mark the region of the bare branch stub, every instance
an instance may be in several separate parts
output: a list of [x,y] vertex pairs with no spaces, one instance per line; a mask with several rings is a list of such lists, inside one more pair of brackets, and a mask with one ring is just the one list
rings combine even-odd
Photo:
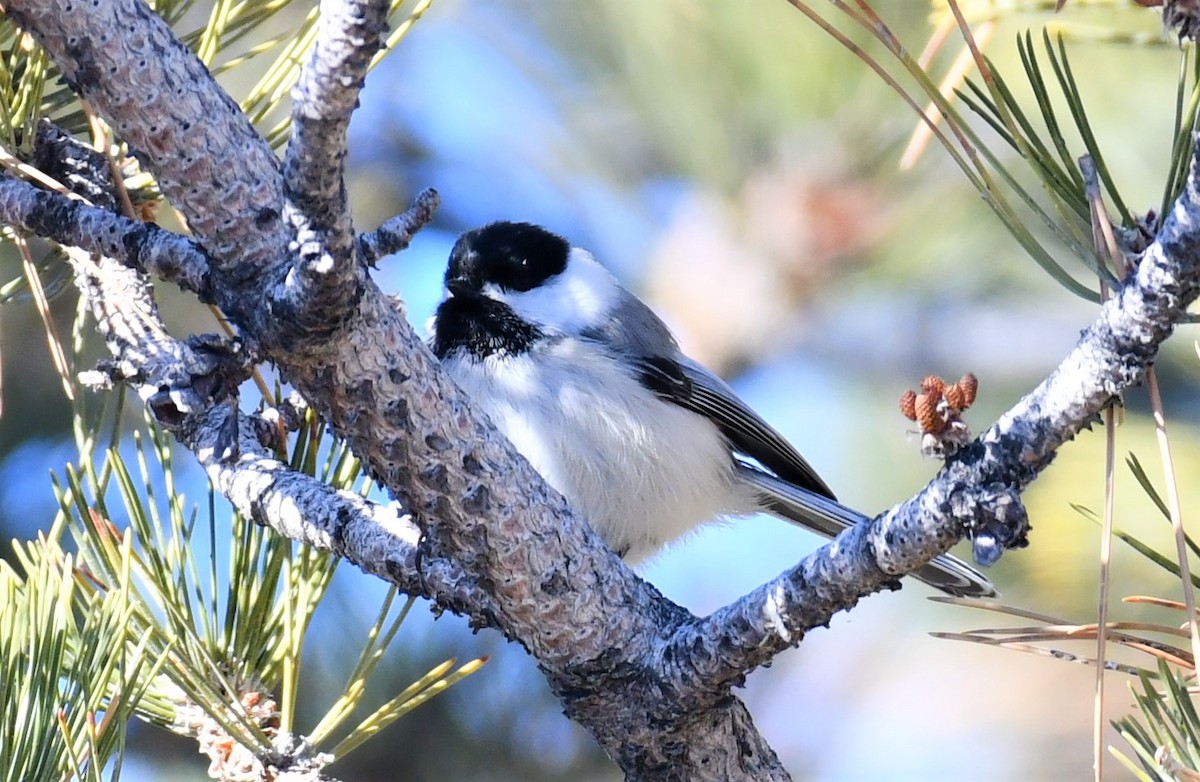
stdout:
[[419,192],[412,204],[406,211],[387,220],[374,231],[359,235],[358,246],[360,253],[367,264],[373,266],[384,256],[402,251],[408,247],[416,233],[431,221],[440,203],[440,196],[436,190],[430,188]]

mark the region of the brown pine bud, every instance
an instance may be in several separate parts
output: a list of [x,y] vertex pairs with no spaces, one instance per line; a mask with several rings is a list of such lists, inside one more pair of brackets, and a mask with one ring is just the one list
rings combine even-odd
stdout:
[[944,380],[938,376],[934,375],[929,375],[922,380],[921,387],[923,393],[928,394],[936,392],[939,398],[946,385]]
[[916,421],[916,409],[915,405],[917,396],[915,392],[910,389],[905,392],[899,399],[899,406],[900,410],[905,417],[911,421]]
[[972,373],[967,373],[958,381],[958,385],[962,388],[965,394],[965,405],[963,409],[972,405],[975,400],[978,387],[978,378]]
[[921,426],[922,432],[937,434],[943,429],[945,422],[938,412],[937,407],[941,399],[940,393],[920,394],[915,398],[915,407],[916,419]]
[[960,384],[956,383],[946,387],[944,395],[946,400],[950,407],[958,411],[966,409],[969,405],[966,401],[966,392]]

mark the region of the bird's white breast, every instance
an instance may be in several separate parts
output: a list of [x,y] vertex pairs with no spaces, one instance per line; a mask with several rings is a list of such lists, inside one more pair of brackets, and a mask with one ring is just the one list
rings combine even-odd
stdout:
[[444,363],[450,373],[548,482],[568,499],[610,546],[631,561],[641,560],[703,522],[721,515],[749,512],[754,504],[746,489],[736,482],[728,446],[714,425],[695,414],[652,396],[625,370],[592,343],[564,339],[541,345],[526,355],[496,355],[481,360],[461,355],[447,357]]

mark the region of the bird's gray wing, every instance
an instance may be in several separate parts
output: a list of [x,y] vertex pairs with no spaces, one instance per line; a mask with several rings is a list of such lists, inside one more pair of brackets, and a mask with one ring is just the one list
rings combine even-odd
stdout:
[[[869,519],[865,516],[838,503],[830,489],[794,447],[741,400],[729,386],[695,362],[685,358],[642,357],[638,365],[642,383],[661,397],[704,416],[714,422],[738,452],[754,459],[770,472],[739,461],[737,468],[740,477],[756,491],[761,509],[831,538],[849,527]],[[959,597],[992,597],[998,593],[987,578],[957,558],[943,554],[910,575],[948,594]]]
[[[624,360],[635,355],[639,382],[661,398],[705,417],[715,424],[737,452],[760,463],[769,473],[739,461],[736,468],[743,479],[757,492],[760,508],[831,538],[848,527],[866,520],[865,516],[837,503],[831,490],[791,444],[738,397],[730,386],[702,366],[679,353],[673,336],[659,318],[632,295],[622,290],[628,301],[614,310],[621,314],[580,335],[608,347]],[[943,554],[913,574],[918,579],[951,595],[969,597],[995,596],[996,590],[984,576],[956,558]]]
[[791,444],[738,397],[729,385],[698,363],[681,354],[672,333],[656,314],[625,289],[620,288],[621,300],[605,321],[583,332],[580,336],[606,347],[623,360],[634,357],[639,382],[660,397],[711,420],[739,453],[756,461],[782,478],[831,499],[835,496],[829,487]]
[[[748,465],[739,465],[739,475],[758,491],[765,510],[830,537],[834,537],[844,529],[869,520],[864,516],[829,499],[798,488],[788,482]],[[997,595],[995,588],[987,578],[960,560],[949,555],[941,555],[911,574],[916,579],[948,594],[958,597],[993,597]]]
[[641,383],[661,397],[710,419],[725,436],[737,452],[756,461],[782,479],[830,499],[835,499],[833,492],[797,450],[780,434],[738,397],[726,383],[699,364],[685,357],[642,356],[638,362]]
[[625,361],[634,356],[640,382],[660,397],[711,420],[725,436],[737,452],[756,461],[781,478],[832,499],[835,495],[811,466],[789,442],[738,397],[729,385],[698,363],[680,353],[673,335],[660,318],[627,290],[619,288],[620,300],[605,321],[583,332],[580,336],[612,350],[615,356]]

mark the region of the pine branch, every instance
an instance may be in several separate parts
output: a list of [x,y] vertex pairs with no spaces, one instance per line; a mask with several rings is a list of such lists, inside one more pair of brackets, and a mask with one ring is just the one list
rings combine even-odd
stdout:
[[203,250],[192,241],[153,224],[130,219],[79,200],[41,189],[5,174],[0,174],[0,209],[5,222],[64,245],[77,247],[113,258],[127,267],[144,271],[196,294],[202,302],[212,299],[208,274],[209,259]]
[[[864,526],[851,530],[782,575],[705,620],[682,627],[663,651],[664,658],[688,649],[708,665],[696,676],[703,681],[739,681],[746,671],[768,662],[779,651],[797,643],[809,629],[827,624],[834,613],[849,607],[857,596],[834,592],[831,586],[883,582],[865,563],[875,559],[886,572],[901,573],[911,571],[913,554],[923,548],[910,542],[945,535],[945,520],[957,518],[967,529],[993,514],[1023,515],[1018,496],[1050,463],[1059,447],[1099,420],[1098,415],[1119,394],[1140,381],[1176,325],[1187,321],[1187,308],[1200,294],[1200,162],[1194,154],[1187,183],[1154,241],[1143,254],[1131,279],[1103,307],[1099,316],[1051,376],[1012,408],[971,446],[957,453],[918,495]],[[1012,519],[996,518],[1000,530],[1011,526]],[[768,615],[770,623],[752,621]]]
[[110,349],[109,380],[130,383],[182,445],[191,450],[218,489],[243,516],[295,540],[335,554],[392,583],[406,593],[425,597],[444,607],[481,621],[490,611],[490,600],[453,562],[420,554],[419,530],[402,507],[379,505],[351,492],[336,489],[275,459],[260,442],[256,421],[236,410],[236,388],[244,376],[244,358],[236,347],[214,338],[194,338],[186,343],[169,336],[142,276],[106,258],[96,260],[76,250],[68,252],[79,285]]

